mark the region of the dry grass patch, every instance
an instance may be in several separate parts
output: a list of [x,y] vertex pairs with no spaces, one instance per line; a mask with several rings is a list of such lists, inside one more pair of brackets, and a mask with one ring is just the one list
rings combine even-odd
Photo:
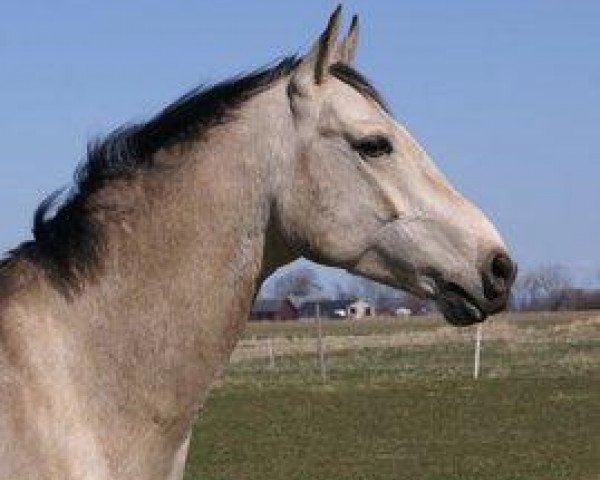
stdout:
[[[341,320],[323,322],[324,344],[327,352],[332,353],[369,348],[397,348],[446,344],[472,345],[475,335],[475,327],[456,328],[446,324],[440,316],[398,318],[387,317],[357,321]],[[483,325],[484,344],[501,343],[507,351],[517,351],[535,344],[546,345],[585,342],[593,338],[600,338],[600,315],[595,313],[561,313],[552,314],[505,314],[494,318]],[[313,321],[299,322],[266,322],[250,325],[249,330],[239,343],[232,356],[232,362],[237,363],[255,359],[268,358],[273,350],[275,356],[301,355],[315,352],[317,331]]]

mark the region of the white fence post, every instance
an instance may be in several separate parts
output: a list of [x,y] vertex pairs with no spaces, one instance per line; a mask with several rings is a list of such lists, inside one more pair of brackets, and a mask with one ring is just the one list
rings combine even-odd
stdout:
[[317,323],[317,349],[318,359],[322,381],[325,383],[327,380],[327,372],[325,358],[325,351],[323,339],[322,328],[322,322],[320,312],[320,306],[317,302],[315,312]]
[[474,367],[473,376],[476,381],[479,378],[481,361],[481,353],[482,331],[482,323],[478,323],[476,331],[476,339],[474,361]]
[[275,357],[273,345],[273,339],[272,337],[268,337],[268,348],[269,362],[269,366],[271,370],[275,370],[276,367],[275,362]]

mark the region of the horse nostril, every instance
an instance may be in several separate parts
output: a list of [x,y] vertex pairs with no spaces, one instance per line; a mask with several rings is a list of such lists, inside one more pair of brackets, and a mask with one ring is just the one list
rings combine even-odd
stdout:
[[506,283],[511,282],[513,278],[515,270],[513,263],[507,255],[503,254],[498,254],[493,257],[491,265],[491,272],[494,277],[501,279]]
[[495,253],[492,257],[490,262],[484,267],[483,278],[484,296],[490,301],[494,301],[501,297],[507,297],[508,292],[516,274],[516,266],[506,254],[502,253]]

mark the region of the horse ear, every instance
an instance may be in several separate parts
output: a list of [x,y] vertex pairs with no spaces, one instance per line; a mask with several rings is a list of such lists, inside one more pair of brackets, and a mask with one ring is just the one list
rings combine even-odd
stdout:
[[341,62],[349,65],[354,63],[359,36],[359,31],[358,16],[354,15],[347,35],[338,49],[338,60]]
[[331,16],[325,30],[306,56],[301,61],[293,75],[292,81],[302,90],[309,88],[314,84],[319,85],[327,78],[329,66],[334,62],[336,52],[336,43],[339,27],[342,7],[339,5]]

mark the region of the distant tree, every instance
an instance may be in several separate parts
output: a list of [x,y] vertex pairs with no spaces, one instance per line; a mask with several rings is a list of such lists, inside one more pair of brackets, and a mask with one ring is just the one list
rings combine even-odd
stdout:
[[511,289],[509,300],[509,304],[508,308],[511,310],[516,311],[526,310],[529,303],[529,292],[524,279],[527,274],[519,273]]
[[543,265],[527,272],[518,278],[513,288],[513,302],[519,309],[532,310],[558,310],[572,288],[572,281],[567,269],[564,266],[556,264]]
[[399,298],[403,295],[402,291],[366,278],[353,276],[354,288],[359,297],[370,301],[376,303],[383,299],[390,298]]
[[319,280],[318,274],[314,269],[306,267],[291,270],[281,275],[274,280],[273,289],[275,298],[282,299],[290,295],[304,297],[316,294],[322,291],[323,287]]
[[349,280],[344,281],[339,281],[335,283],[334,288],[334,298],[337,300],[350,301],[354,301],[360,299],[360,293],[356,287],[355,281]]

